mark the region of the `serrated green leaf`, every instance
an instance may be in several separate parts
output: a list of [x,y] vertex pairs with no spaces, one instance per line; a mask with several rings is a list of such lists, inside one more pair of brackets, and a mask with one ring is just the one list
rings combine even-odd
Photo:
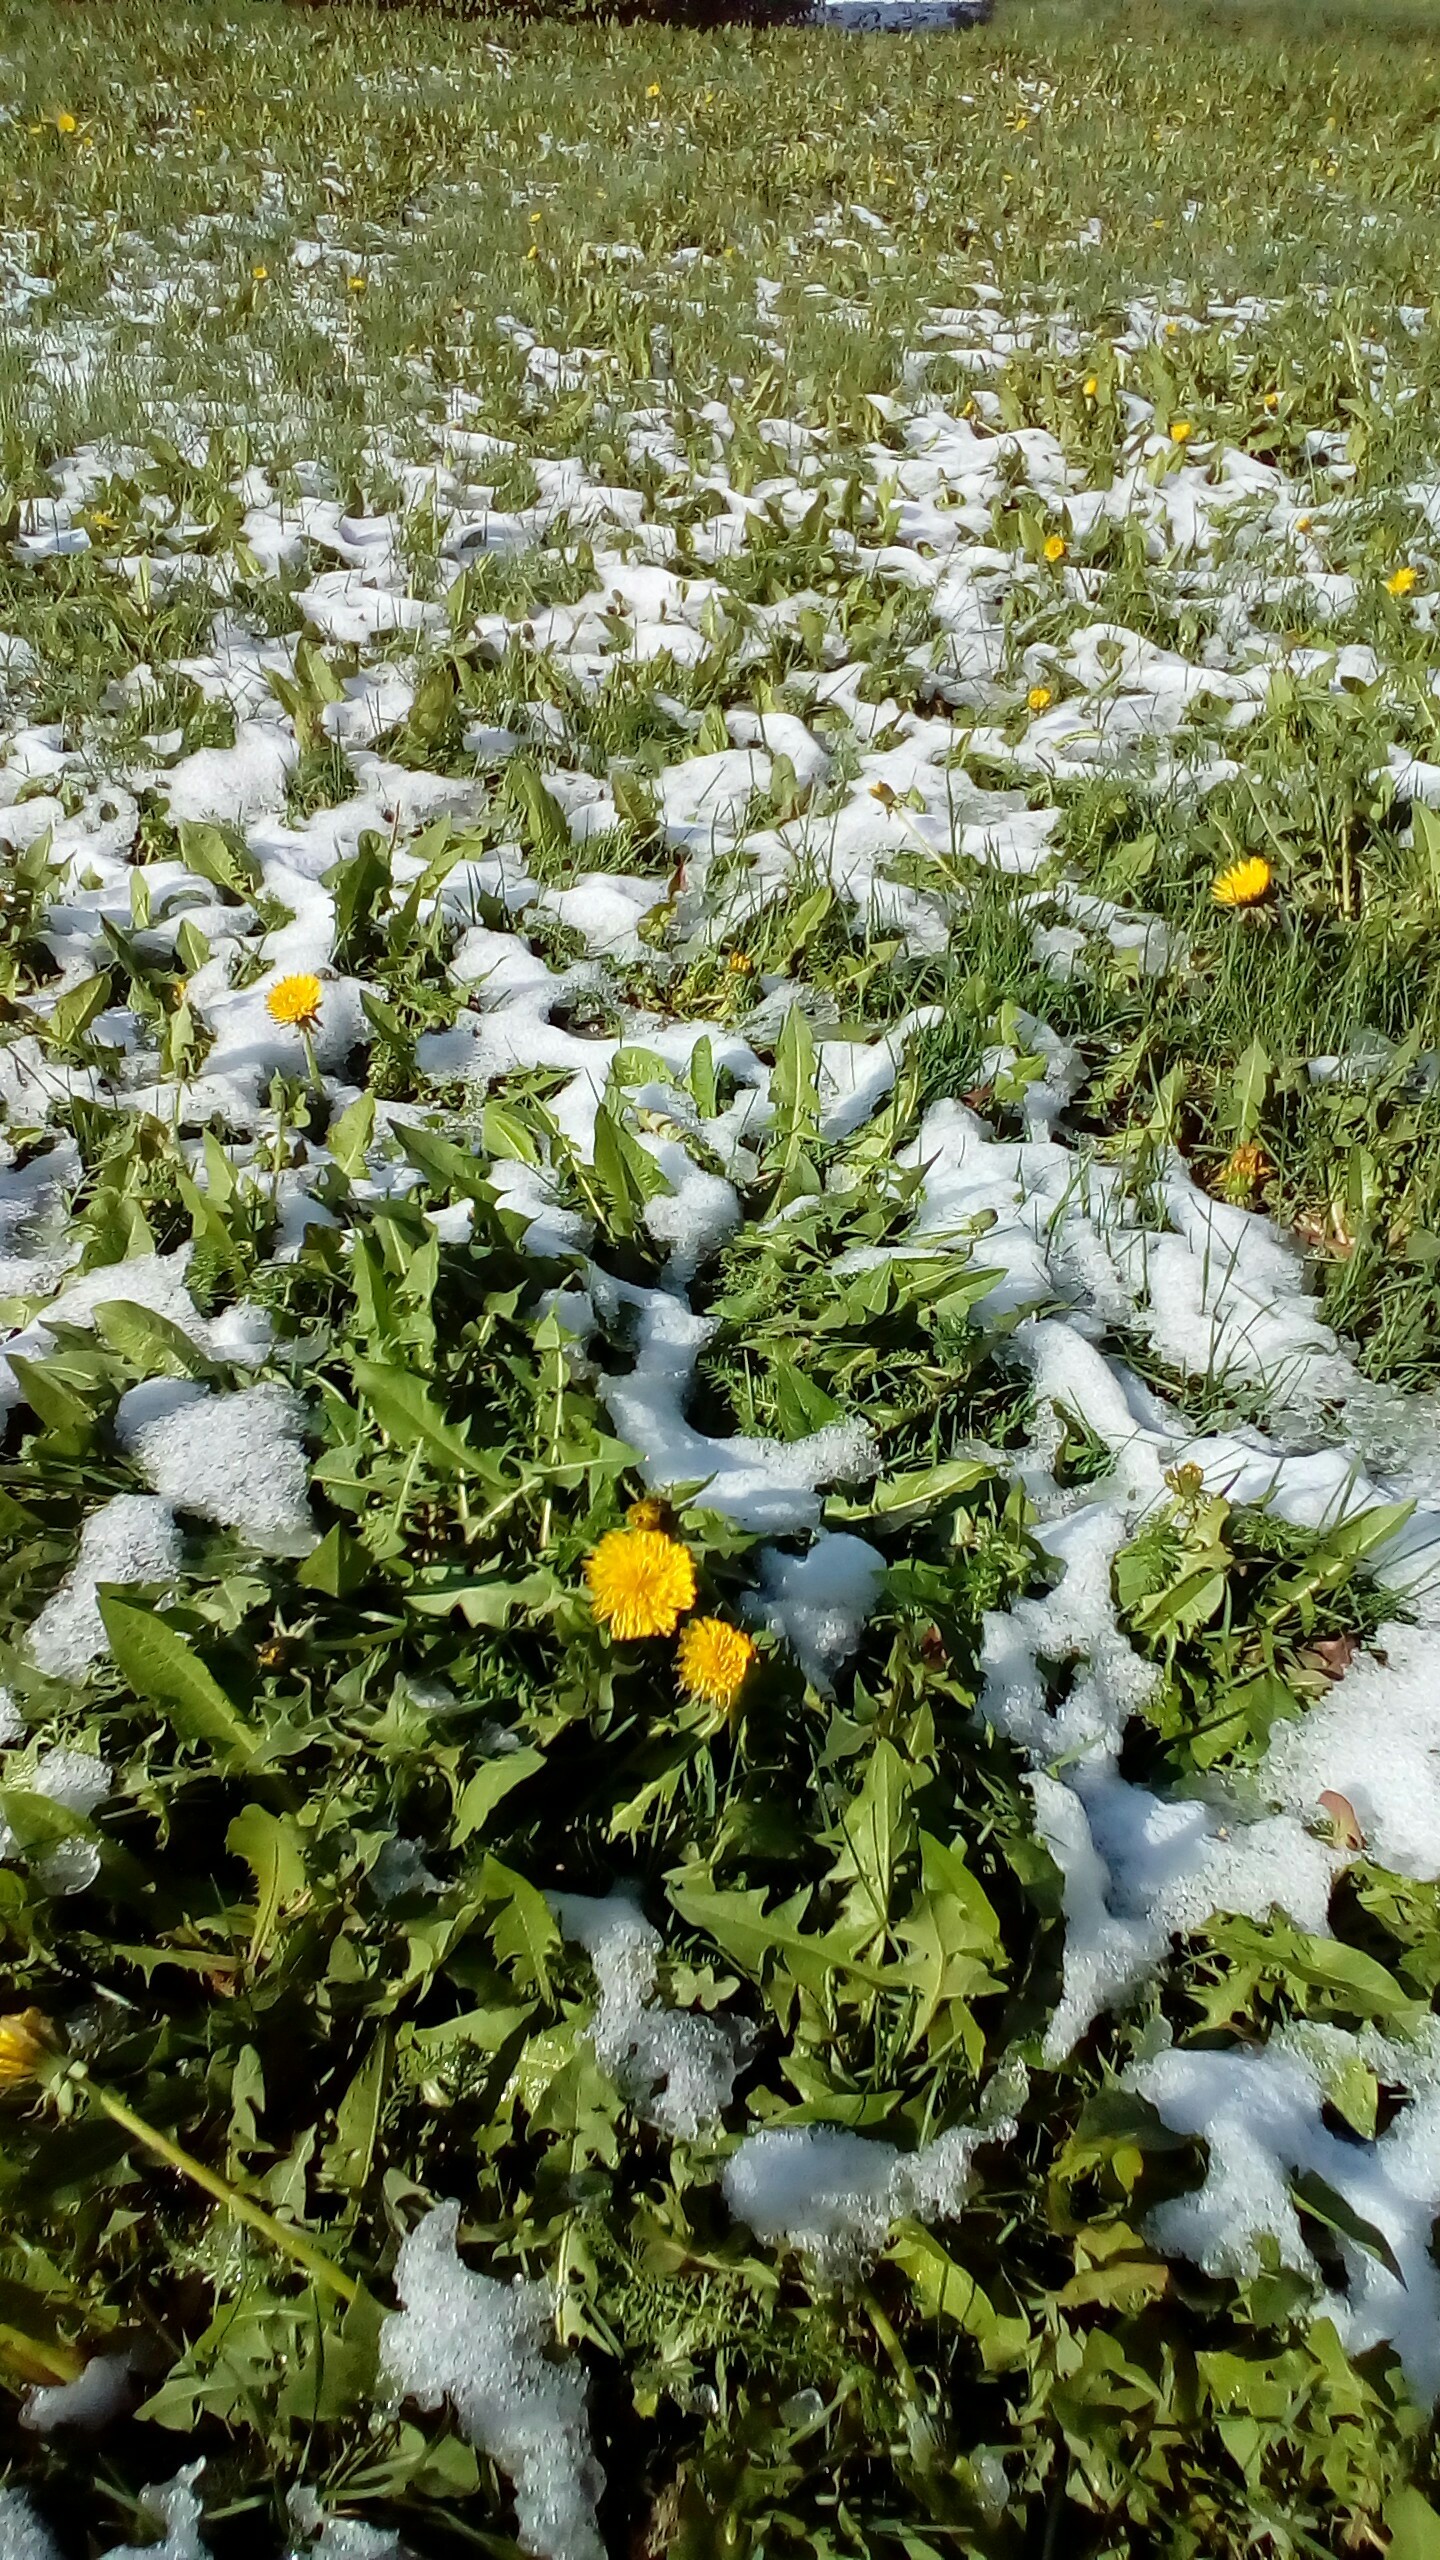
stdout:
[[351,1365],[355,1385],[388,1437],[407,1450],[420,1443],[433,1463],[447,1471],[467,1471],[476,1461],[463,1433],[452,1426],[439,1403],[417,1374],[394,1365],[358,1357]]
[[522,1989],[535,1988],[547,1999],[550,1995],[550,1967],[559,1954],[561,1943],[559,1930],[543,1893],[524,1877],[491,1856],[486,1856],[479,1887],[486,1904],[500,1906],[490,1922],[490,1938],[500,1963],[511,1968]]
[[94,1310],[94,1325],[102,1340],[145,1378],[160,1376],[205,1380],[215,1377],[215,1366],[174,1320],[122,1297],[100,1303]]
[[60,996],[39,1023],[41,1039],[48,1050],[62,1051],[81,1038],[110,1001],[111,979],[109,971],[100,971],[86,978]]
[[1020,2316],[1001,2312],[976,2277],[920,2223],[902,2221],[891,2238],[886,2258],[906,2277],[923,2317],[958,2327],[977,2342],[986,2372],[1002,2372],[1023,2360],[1030,2342],[1029,2326]]
[[482,1831],[494,1811],[512,1791],[545,1766],[545,1753],[529,1745],[497,1756],[483,1765],[466,1783],[457,1802],[451,1833],[452,1846],[459,1847]]
[[1377,2260],[1403,2285],[1404,2275],[1390,2242],[1378,2227],[1359,2214],[1319,2172],[1303,2171],[1291,2179],[1290,2191],[1295,2204]]
[[332,1121],[326,1135],[326,1147],[344,1173],[352,1180],[364,1174],[367,1151],[373,1139],[376,1107],[374,1092],[365,1091]]
[[357,2195],[365,2186],[371,2173],[390,2076],[392,2045],[390,2030],[380,2027],[365,2058],[352,2079],[336,2111],[334,2136],[323,2153],[323,2171],[328,2183]]
[[226,1832],[226,1847],[250,1868],[255,1881],[256,1901],[250,1948],[250,1963],[259,1962],[271,1950],[281,1909],[305,1892],[306,1870],[303,1838],[293,1815],[278,1815],[257,1804],[250,1804],[232,1819]]
[[160,1706],[182,1740],[208,1742],[224,1762],[239,1768],[253,1768],[259,1756],[256,1737],[228,1696],[197,1656],[183,1634],[166,1617],[102,1592],[98,1605],[117,1669],[135,1692]]

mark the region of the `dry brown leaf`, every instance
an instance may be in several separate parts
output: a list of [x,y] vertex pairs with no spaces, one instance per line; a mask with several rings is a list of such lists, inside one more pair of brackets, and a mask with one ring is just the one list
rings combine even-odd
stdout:
[[1332,1637],[1317,1639],[1304,1648],[1302,1659],[1321,1671],[1331,1680],[1339,1680],[1354,1661],[1360,1650],[1359,1642],[1353,1634],[1346,1632]]
[[1334,1790],[1321,1791],[1318,1802],[1329,1816],[1333,1826],[1336,1845],[1345,1849],[1357,1851],[1364,1849],[1364,1837],[1352,1804],[1346,1796]]

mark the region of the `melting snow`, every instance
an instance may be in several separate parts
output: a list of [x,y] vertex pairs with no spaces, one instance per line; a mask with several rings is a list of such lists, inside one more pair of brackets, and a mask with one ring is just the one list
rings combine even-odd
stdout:
[[460,2206],[453,2202],[435,2206],[403,2241],[393,2280],[403,2310],[385,2321],[381,2333],[381,2366],[399,2392],[432,2410],[448,2400],[469,2440],[498,2463],[513,2483],[520,2546],[539,2560],[605,2560],[595,2512],[604,2480],[590,2448],[583,2376],[552,2354],[553,2324],[545,2288],[536,2284],[500,2282],[466,2268],[456,2250]]
[[715,2119],[729,2102],[743,2055],[743,2038],[729,2023],[669,2009],[658,1999],[658,1955],[664,1942],[623,1890],[600,1898],[553,1892],[549,1899],[562,1934],[585,1948],[594,1969],[599,1997],[592,2031],[597,2058],[619,2087],[662,2131],[688,2137]]
[[[767,421],[775,469],[757,492],[732,485],[724,404],[699,411],[713,450],[696,475],[666,407],[612,419],[620,447],[706,489],[716,512],[686,532],[573,457],[538,457],[536,503],[502,511],[472,475],[511,455],[455,393],[425,462],[377,449],[455,568],[585,526],[595,585],[563,605],[476,617],[466,640],[524,666],[545,654],[588,708],[626,666],[700,666],[720,628],[741,672],[814,614],[820,643],[784,684],[786,708],[731,707],[723,744],[668,695],[676,753],[646,776],[660,850],[627,874],[493,848],[459,861],[422,913],[447,922],[454,1020],[418,1041],[420,1073],[487,1093],[513,1075],[551,1077],[557,1160],[487,1168],[529,1246],[574,1266],[554,1304],[579,1362],[602,1326],[625,1346],[598,1389],[653,1489],[688,1494],[773,1544],[759,1557],[755,1612],[823,1689],[853,1651],[882,1586],[879,1550],[821,1525],[825,1491],[875,1477],[882,1448],[855,1416],[789,1441],[710,1431],[699,1379],[712,1325],[692,1296],[735,1226],[775,1109],[769,1064],[794,987],[768,978],[744,1018],[685,1020],[634,1000],[630,973],[699,964],[796,891],[828,888],[853,933],[943,955],[977,867],[1013,878],[1036,952],[1057,977],[1118,954],[1147,974],[1184,964],[1184,938],[1063,876],[1055,848],[1061,787],[1107,775],[1196,796],[1229,778],[1277,673],[1336,690],[1384,677],[1366,650],[1297,648],[1277,634],[1275,608],[1303,585],[1314,620],[1349,613],[1357,595],[1301,526],[1314,492],[1223,444],[1176,457],[1135,394],[1114,480],[1092,488],[1047,431],[1006,429],[989,377],[1051,325],[978,285],[964,308],[934,312],[861,461],[859,526],[834,532],[848,572],[904,595],[926,627],[897,698],[866,700],[871,669],[826,599],[807,593],[738,613],[723,573],[765,511],[797,527],[838,457],[797,421]],[[895,1259],[959,1250],[993,1277],[976,1317],[1031,1374],[1037,1424],[1015,1460],[1052,1587],[984,1620],[980,1714],[1016,1750],[1064,1890],[1064,1985],[1046,2040],[1053,2061],[1213,1912],[1285,1910],[1317,1932],[1347,1856],[1310,1828],[1323,1788],[1348,1795],[1372,1853],[1405,1875],[1440,1875],[1440,1479],[1433,1402],[1374,1390],[1314,1307],[1297,1256],[1265,1218],[1210,1200],[1171,1156],[1143,1194],[1066,1129],[1079,1062],[1043,1020],[1014,1016],[997,1030],[983,1079],[1021,1077],[1020,1136],[998,1137],[973,1101],[939,1099],[900,1158],[914,1201]],[[0,837],[14,849],[49,839],[54,878],[42,935],[58,975],[34,994],[35,1017],[109,961],[108,923],[171,958],[186,919],[210,949],[186,979],[199,1047],[182,1080],[165,1074],[153,1024],[111,1005],[85,1065],[64,1064],[28,1021],[0,1050],[0,1100],[22,1140],[0,1165],[0,1289],[24,1303],[0,1361],[0,1406],[24,1406],[23,1368],[118,1304],[164,1317],[212,1367],[203,1379],[144,1378],[121,1398],[115,1437],[151,1493],[119,1495],[86,1519],[69,1573],[28,1631],[36,1666],[79,1683],[102,1653],[101,1586],[167,1584],[180,1562],[179,1512],[284,1555],[313,1544],[302,1397],[251,1375],[272,1346],[256,1305],[200,1315],[184,1249],[84,1269],[65,1214],[83,1168],[60,1115],[73,1104],[163,1118],[203,1187],[202,1127],[221,1132],[237,1181],[270,1185],[284,1256],[319,1222],[326,1150],[296,1139],[281,1173],[263,1168],[274,1076],[310,1077],[343,1106],[371,1035],[364,985],[337,958],[335,881],[369,829],[394,844],[401,891],[425,868],[412,840],[431,818],[476,821],[493,771],[526,744],[539,758],[560,844],[581,858],[617,825],[620,776],[580,770],[579,722],[539,697],[471,727],[472,778],[420,774],[385,755],[444,610],[411,592],[403,511],[352,517],[308,463],[283,505],[259,464],[235,475],[246,543],[263,576],[287,575],[313,630],[361,656],[321,716],[351,761],[349,796],[295,823],[285,801],[301,747],[271,680],[295,676],[295,642],[257,639],[178,517],[148,572],[210,580],[215,628],[181,673],[237,716],[230,747],[152,738],[125,784],[95,771],[92,743],[28,721],[34,653],[0,636]],[[1164,1798],[1121,1777],[1124,1734],[1154,1678],[1117,1621],[1112,1562],[1183,1465],[1209,1486],[1319,1529],[1384,1500],[1416,1506],[1371,1565],[1414,1609],[1305,1717],[1277,1728],[1251,1791]],[[1323,2123],[1321,2048],[1279,2036],[1264,2051],[1159,2055],[1134,2077],[1169,2122],[1209,2137],[1206,2185],[1156,2220],[1155,2239],[1212,2265],[1246,2265],[1262,2232],[1307,2265],[1287,2180],[1320,2173],[1386,2235],[1409,2290],[1362,2251],[1335,2316],[1354,2344],[1393,2336],[1425,2389],[1440,2384],[1428,2222],[1440,2195],[1440,2079],[1426,2049],[1392,2048],[1386,2066],[1410,2102],[1377,2144],[1343,2147]],[[449,2205],[405,2242],[384,2355],[397,2386],[456,2415],[513,2478],[525,2547],[559,2560],[600,2553],[581,2379],[550,2355],[544,2299],[463,2268]],[[879,2247],[896,2215],[958,2210],[980,2134],[961,2130],[913,2153],[815,2126],[750,2133],[725,2172],[729,2203],[759,2236],[834,2264]],[[728,2027],[657,1999],[659,1939],[632,1902],[556,1896],[557,1917],[595,1966],[598,2057],[663,2130],[690,2134],[727,2103],[737,2060]],[[1191,657],[1101,617],[1074,561],[1060,572],[1061,636],[1014,647],[1035,565],[993,542],[993,515],[1019,482],[1077,538],[1109,523],[1190,578],[1214,608],[1216,636]],[[664,1260],[655,1287],[606,1272],[559,1158],[591,1166],[603,1101],[659,1174],[643,1223]],[[880,1111],[929,1012],[859,1040],[832,1010],[814,1021],[822,1136],[843,1142]],[[227,896],[182,857],[134,867],[142,791],[162,796],[175,823],[238,828],[255,887]],[[119,463],[88,452],[22,503],[18,558],[66,558],[89,545],[76,513]],[[1185,1376],[1239,1389],[1267,1423],[1199,1438],[1124,1362],[1131,1344]],[[6,1772],[88,1820],[110,1784],[94,1755],[62,1745]],[[548,348],[505,321],[536,404],[597,374],[596,351]],[[198,2560],[193,2470],[152,2496],[168,2560]],[[317,973],[323,1009],[310,1049],[265,1006],[280,975]],[[1054,1474],[1064,1415],[1082,1420],[1108,1453],[1108,1472],[1077,1489]],[[49,2537],[16,2495],[0,2496],[0,2560],[51,2560]],[[404,1188],[388,1132],[413,1104],[380,1111],[361,1196]],[[389,2560],[390,2539],[334,2520],[316,2547],[325,2560]],[[963,418],[920,387],[945,349],[975,384]],[[1404,794],[1440,803],[1440,772],[1394,747],[1387,768]],[[336,254],[323,240],[297,244],[293,273],[334,294]],[[1365,1038],[1310,1071],[1361,1083],[1382,1056]],[[46,339],[43,364],[84,379],[104,346]],[[703,1041],[727,1098],[704,1115],[689,1082]],[[54,1890],[93,1874],[91,1842],[52,1852]],[[149,699],[160,670],[126,676],[106,710]],[[1121,343],[1150,345],[1164,322],[1137,302]],[[1343,495],[1343,466],[1319,437],[1310,464]],[[1268,320],[1259,304],[1209,315],[1233,333]],[[762,286],[757,317],[773,336],[780,283]],[[649,1081],[626,1084],[624,1053],[643,1050]],[[1031,687],[1053,698],[1021,726]]]

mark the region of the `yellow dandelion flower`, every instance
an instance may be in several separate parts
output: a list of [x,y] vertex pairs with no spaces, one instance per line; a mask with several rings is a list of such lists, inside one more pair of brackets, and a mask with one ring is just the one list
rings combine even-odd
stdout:
[[51,2032],[48,2020],[39,2009],[33,2007],[0,2018],[0,2087],[13,2087],[33,2077],[40,2062],[51,2048]]
[[686,1547],[658,1530],[626,1529],[609,1532],[583,1563],[594,1614],[620,1641],[671,1633],[694,1602],[696,1590],[694,1563]]
[[268,268],[262,263],[258,263],[252,266],[251,275],[253,280],[258,283],[262,283],[268,279]]
[[350,293],[358,295],[364,293],[367,289],[367,280],[363,275],[353,274],[347,279],[347,289]]
[[1301,534],[1307,533],[1312,529],[1313,518],[1307,514],[1303,514],[1296,518],[1295,531]]
[[1057,564],[1066,557],[1067,545],[1063,536],[1055,532],[1047,538],[1043,546],[1043,555],[1046,561],[1052,565]]
[[1268,894],[1272,879],[1271,867],[1263,856],[1253,855],[1237,862],[1218,875],[1212,883],[1212,897],[1218,906],[1228,909],[1249,907],[1261,901]]
[[727,963],[728,972],[737,977],[744,977],[753,973],[754,961],[748,953],[738,951],[730,954]]
[[1237,1205],[1245,1205],[1264,1181],[1273,1173],[1274,1167],[1262,1147],[1252,1141],[1238,1143],[1221,1168],[1216,1180],[1216,1188],[1223,1198]]
[[1086,379],[1082,387],[1083,396],[1088,400],[1097,398],[1099,387],[1098,375],[1091,374]]
[[322,981],[310,972],[283,977],[271,988],[266,997],[266,1010],[279,1026],[311,1030],[319,1019],[323,998]]
[[1053,700],[1052,688],[1042,684],[1036,684],[1030,688],[1027,697],[1027,708],[1033,714],[1038,714],[1049,708]]
[[1266,411],[1272,413],[1279,408],[1279,391],[1271,390],[1264,395],[1262,405]]
[[1169,433],[1172,443],[1182,445],[1191,439],[1193,432],[1192,422],[1182,419],[1178,419],[1171,422]]
[[645,93],[647,100],[655,100],[661,96],[661,84],[654,82],[648,86]]
[[56,131],[62,135],[71,136],[78,132],[78,121],[74,115],[67,111],[61,111],[55,118]]
[[658,1531],[664,1528],[666,1516],[666,1505],[659,1497],[647,1496],[636,1501],[627,1508],[626,1521],[631,1530],[646,1531]]
[[677,1669],[681,1686],[690,1696],[727,1710],[737,1697],[756,1656],[756,1645],[747,1634],[721,1620],[701,1617],[692,1621],[683,1631],[677,1652]]
[[1406,564],[1398,568],[1385,583],[1387,592],[1393,597],[1400,598],[1408,596],[1416,586],[1419,573],[1413,565]]

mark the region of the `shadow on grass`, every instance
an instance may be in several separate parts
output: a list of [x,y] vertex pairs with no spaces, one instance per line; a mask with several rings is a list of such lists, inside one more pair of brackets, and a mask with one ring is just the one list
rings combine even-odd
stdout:
[[[419,13],[495,26],[553,23],[627,25],[656,24],[714,32],[729,27],[792,29],[824,24],[832,17],[841,30],[852,16],[864,32],[873,19],[877,27],[906,7],[906,0],[773,0],[421,0]],[[936,32],[989,23],[995,0],[908,0],[920,25],[932,14]],[[352,12],[369,6],[377,11],[416,10],[416,0],[294,0],[294,5],[315,11],[340,6]]]

